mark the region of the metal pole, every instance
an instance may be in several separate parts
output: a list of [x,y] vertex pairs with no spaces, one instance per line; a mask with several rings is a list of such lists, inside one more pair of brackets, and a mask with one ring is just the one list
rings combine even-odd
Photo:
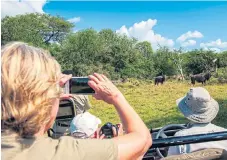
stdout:
[[152,147],[151,145],[150,149],[153,148],[164,147],[180,145],[196,143],[202,143],[206,142],[213,141],[227,140],[227,131],[223,131],[225,132],[218,132],[214,133],[202,134],[186,136],[176,137],[164,138],[158,139],[154,139],[153,142]]

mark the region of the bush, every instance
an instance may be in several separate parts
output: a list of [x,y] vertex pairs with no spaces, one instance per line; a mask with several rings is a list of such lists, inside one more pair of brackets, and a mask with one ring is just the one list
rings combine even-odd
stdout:
[[218,78],[212,77],[211,77],[208,83],[211,84],[218,84],[219,82]]
[[223,68],[219,68],[217,72],[216,74],[215,72],[214,78],[211,79],[212,83],[227,83],[227,67]]
[[223,68],[219,68],[217,73],[217,77],[223,79],[227,79],[227,67]]

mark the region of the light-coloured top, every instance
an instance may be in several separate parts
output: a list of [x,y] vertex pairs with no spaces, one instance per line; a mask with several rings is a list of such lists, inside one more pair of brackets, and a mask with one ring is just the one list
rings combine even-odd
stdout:
[[76,110],[76,115],[79,114],[83,113],[91,108],[91,103],[90,105],[89,99],[87,95],[80,95],[74,94],[72,98],[74,99],[75,106]]
[[2,160],[117,160],[118,149],[116,144],[110,139],[106,140],[88,139],[76,139],[72,137],[68,136],[64,136],[59,139],[52,139],[46,136],[40,137],[35,139],[33,138],[28,139],[20,138],[15,134],[10,132],[9,133],[5,132],[6,133],[2,133],[2,141],[1,145],[2,153],[2,157],[1,155]]
[[[188,144],[184,145],[174,146],[170,147],[168,151],[168,156],[172,155],[176,155],[181,154],[193,152],[201,149],[212,148],[218,148],[227,150],[227,140],[222,140],[224,141],[215,141],[200,143]],[[194,124],[190,128],[181,130],[182,131],[175,132],[177,133],[173,136],[185,136],[189,135],[202,134],[218,132],[227,131],[227,129],[217,126],[211,123],[201,124],[196,124],[198,123]]]

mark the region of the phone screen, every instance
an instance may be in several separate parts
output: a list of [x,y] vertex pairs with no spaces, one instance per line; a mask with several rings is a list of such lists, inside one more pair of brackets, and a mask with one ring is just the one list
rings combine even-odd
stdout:
[[94,94],[95,92],[88,84],[89,78],[85,77],[72,77],[72,78],[69,83],[69,92],[73,94]]

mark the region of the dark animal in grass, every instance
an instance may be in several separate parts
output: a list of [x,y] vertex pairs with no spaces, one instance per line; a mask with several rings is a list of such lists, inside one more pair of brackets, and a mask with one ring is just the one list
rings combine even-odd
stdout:
[[191,84],[195,85],[195,82],[202,83],[202,84],[206,84],[206,80],[207,81],[210,79],[211,75],[211,73],[207,73],[203,74],[202,73],[200,74],[192,75],[191,78]]
[[163,75],[161,76],[159,76],[155,77],[155,85],[158,85],[159,83],[163,84],[165,81],[165,76]]

